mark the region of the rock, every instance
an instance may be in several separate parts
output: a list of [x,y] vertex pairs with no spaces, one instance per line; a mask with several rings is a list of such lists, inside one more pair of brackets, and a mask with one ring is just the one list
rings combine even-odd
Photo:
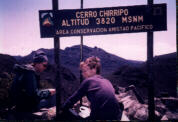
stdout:
[[155,110],[155,119],[157,120],[161,120],[162,116],[159,112]]
[[155,110],[159,112],[161,115],[162,117],[164,115],[167,110],[168,109],[164,106],[166,105],[155,105]]
[[147,105],[139,103],[139,102],[136,96],[134,91],[132,90],[134,89],[129,89],[125,90],[125,94],[123,89],[122,88],[122,94],[121,92],[118,96],[117,94],[118,101],[123,103],[124,107],[124,112],[130,120],[147,120],[148,116],[148,109]]
[[166,107],[172,111],[177,111],[178,113],[178,108],[174,106],[178,106],[178,98],[170,97],[163,97],[162,99],[161,97],[161,101],[166,105]]
[[135,114],[134,117],[135,118],[139,120],[147,120],[148,116],[148,110],[146,105],[140,105],[140,108],[137,109]]
[[[178,114],[177,113],[168,111],[169,112],[165,112],[167,113],[163,116],[161,120],[164,119],[168,118],[166,119],[171,120],[178,120]],[[164,118],[163,119],[163,117],[164,117]]]
[[[135,93],[132,88],[126,88],[125,92],[122,88],[122,93],[121,91],[119,95],[116,95],[119,102],[123,102],[122,103],[124,106],[124,112],[130,120],[147,120],[148,118],[148,105],[146,104],[142,104],[138,101],[137,96],[136,94],[135,96]],[[176,115],[175,117],[174,113],[167,113],[169,115],[163,116],[165,115],[168,110],[168,108],[163,103],[161,99],[159,98],[155,98],[155,119],[158,120],[169,118],[173,118],[174,120],[174,116],[176,119]],[[173,99],[168,99],[164,98],[164,100],[167,100],[169,104],[171,103],[170,101],[175,100],[174,102],[176,103],[175,101],[177,100]]]
[[157,111],[163,116],[167,110],[166,106],[163,104],[160,98],[155,98],[155,110]]
[[[144,121],[148,119],[148,106],[147,104],[143,104],[139,103],[139,102],[134,94],[135,93],[131,90],[125,91],[122,89],[122,93],[121,91],[116,97],[120,103],[121,101],[124,106],[124,110],[123,112],[126,118],[128,118],[128,120],[137,120]],[[176,105],[177,98],[155,98],[155,119],[158,120],[176,120],[178,117],[178,113],[177,115],[176,111],[172,111],[164,104],[163,103]],[[54,119],[56,116],[56,107],[52,107],[52,108],[44,110],[43,111],[40,116],[44,120],[54,120]],[[90,104],[87,98],[85,96],[83,99],[83,105],[89,109],[90,105]],[[72,110],[74,110],[78,113],[77,109],[80,109],[80,102],[77,102]],[[67,113],[67,117],[69,116]],[[174,107],[176,108],[175,105]]]
[[119,101],[123,98],[129,95],[126,93],[121,93],[118,95],[116,95],[116,97],[118,100]]
[[134,104],[138,104],[134,101],[132,100],[128,100],[125,102],[123,102],[124,106],[124,109],[129,109],[130,107],[136,105]]
[[134,85],[130,85],[130,86],[126,88],[126,91],[131,90],[132,90],[132,91],[139,102],[140,103],[144,104],[145,103],[142,97],[137,90],[137,89]]
[[123,93],[127,90],[125,88],[121,87],[117,87],[118,93]]
[[126,114],[125,113],[124,111],[122,114],[121,121],[130,121]]
[[168,120],[167,116],[165,115],[160,119],[163,120]]

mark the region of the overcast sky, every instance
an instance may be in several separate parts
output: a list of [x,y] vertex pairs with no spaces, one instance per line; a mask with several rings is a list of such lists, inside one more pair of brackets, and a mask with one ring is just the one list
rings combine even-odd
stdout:
[[[41,48],[46,48],[48,49],[53,48],[54,45],[53,38],[40,38],[39,17],[38,10],[48,10],[52,9],[52,0],[0,0],[0,53],[14,55],[21,55],[23,56],[28,54],[32,51]],[[116,34],[93,36],[84,36],[84,45],[92,47],[96,46],[103,49],[108,52],[116,55],[126,59],[139,60],[145,61],[147,57],[146,55],[147,53],[147,34],[144,32],[140,33],[124,34]],[[154,0],[154,3],[167,3],[167,18],[168,30],[164,31],[154,32],[154,55],[159,55],[164,54],[171,53],[176,51],[176,0]],[[142,5],[146,5],[148,0],[84,0],[84,8],[89,8],[112,7],[123,6]],[[80,0],[59,0],[59,9],[80,9]],[[61,49],[65,49],[67,47],[71,47],[71,46],[80,44],[80,37],[62,37],[60,39],[61,45]]]

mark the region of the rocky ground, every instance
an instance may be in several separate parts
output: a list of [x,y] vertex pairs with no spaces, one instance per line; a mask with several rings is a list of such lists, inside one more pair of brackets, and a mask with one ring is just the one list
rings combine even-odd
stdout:
[[[138,95],[134,86],[129,86],[131,87],[123,88],[119,88],[119,91],[120,93],[116,95],[118,99],[118,101],[122,102],[124,106],[124,112],[128,117],[131,120],[147,120],[148,118],[148,109],[147,100],[144,100],[140,98],[142,97]],[[175,107],[178,105],[178,98],[170,97],[163,97],[161,98],[155,98],[155,111],[156,119],[159,120],[177,120],[178,118],[178,108]]]
[[[147,100],[143,100],[139,95],[136,89],[133,85],[126,88],[119,87],[116,96],[119,102],[121,102],[124,106],[124,110],[123,112],[129,120],[147,120],[148,118],[148,109]],[[178,120],[178,108],[175,107],[178,105],[178,98],[170,97],[164,97],[162,98],[155,98],[155,110],[156,120]],[[33,113],[36,115],[40,116],[41,119],[47,120],[51,120],[55,119],[56,115],[56,107],[52,107],[52,108],[47,109],[43,109],[41,112]],[[83,105],[89,108],[90,104],[87,99],[86,97],[84,98],[83,99]],[[79,113],[80,111],[78,110],[79,106],[79,102],[75,104],[73,110],[74,110]]]

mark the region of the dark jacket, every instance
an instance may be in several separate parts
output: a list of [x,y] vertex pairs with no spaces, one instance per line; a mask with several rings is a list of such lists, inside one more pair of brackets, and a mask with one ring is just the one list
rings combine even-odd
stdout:
[[16,64],[14,67],[14,71],[16,75],[12,84],[11,90],[11,94],[14,102],[16,106],[17,111],[28,112],[30,112],[37,111],[38,107],[38,105],[41,99],[46,98],[50,95],[50,94],[49,90],[40,91],[39,88],[39,77],[36,73],[33,66],[31,65],[20,65]]
[[74,104],[84,96],[88,96],[87,97],[91,104],[91,110],[90,119],[95,120],[120,120],[121,114],[123,113],[121,113],[119,104],[115,96],[114,88],[113,87],[111,83],[106,79],[99,75],[95,75],[95,76],[88,78],[82,82],[78,90],[65,102],[63,107],[64,109],[72,107]]

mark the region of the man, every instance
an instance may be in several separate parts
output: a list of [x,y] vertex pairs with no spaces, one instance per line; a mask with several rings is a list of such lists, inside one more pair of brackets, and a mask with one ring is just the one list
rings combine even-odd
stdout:
[[120,120],[122,112],[119,104],[116,98],[115,99],[115,94],[114,89],[111,83],[107,79],[103,78],[100,74],[100,69],[101,65],[100,63],[100,59],[96,57],[89,57],[89,58],[84,61],[86,62],[81,62],[80,64],[80,68],[82,72],[82,74],[85,79],[81,84],[79,88],[72,96],[67,99],[62,108],[64,110],[68,110],[66,109],[70,108],[79,100],[84,96],[88,96],[87,97],[90,102],[91,106],[91,110],[90,117],[87,119],[96,120]]
[[33,62],[32,64],[24,65],[20,65],[16,64],[14,67],[14,70],[16,75],[12,85],[11,90],[12,97],[16,107],[16,111],[21,112],[34,112],[39,110],[41,106],[40,104],[40,100],[49,98],[51,96],[55,94],[55,89],[51,89],[40,91],[39,88],[39,77],[38,73],[43,72],[46,68],[48,63],[48,59],[46,55],[43,51],[38,50],[35,54],[33,58]]

